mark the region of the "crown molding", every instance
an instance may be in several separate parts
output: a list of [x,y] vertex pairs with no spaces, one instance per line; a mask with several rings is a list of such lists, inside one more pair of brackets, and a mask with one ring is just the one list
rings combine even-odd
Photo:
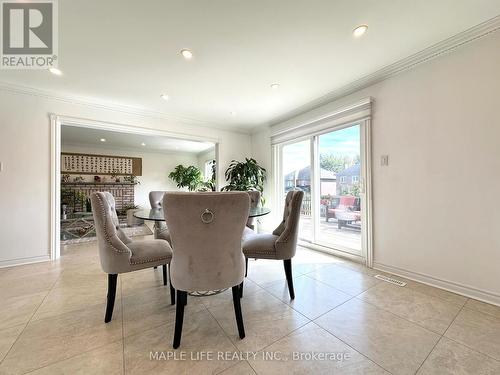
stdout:
[[339,99],[397,75],[445,54],[450,53],[457,49],[474,41],[496,32],[500,29],[500,15],[464,31],[405,58],[350,83],[319,98],[305,104],[292,111],[273,119],[267,124],[255,127],[251,129],[251,133],[254,134],[265,127],[279,124]]
[[0,90],[12,93],[32,96],[64,103],[78,105],[93,109],[103,110],[117,112],[142,118],[157,119],[173,122],[173,121],[184,125],[210,128],[211,129],[248,135],[251,131],[244,129],[238,129],[230,127],[225,127],[215,126],[210,122],[189,117],[176,115],[169,113],[115,103],[111,103],[74,95],[63,95],[46,90],[37,89],[37,88],[0,81]]

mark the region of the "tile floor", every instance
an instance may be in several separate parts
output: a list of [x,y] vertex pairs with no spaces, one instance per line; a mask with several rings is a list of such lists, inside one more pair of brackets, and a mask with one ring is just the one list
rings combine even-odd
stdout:
[[[43,263],[0,270],[0,374],[153,374],[157,373],[186,374],[333,374],[500,374],[500,308],[411,281],[403,289],[373,278],[377,272],[338,258],[300,248],[294,260],[295,301],[289,300],[281,262],[250,261],[242,303],[246,334],[245,340],[238,339],[230,291],[211,297],[189,297],[181,346],[176,352],[171,349],[175,309],[169,302],[169,288],[162,285],[160,270],[150,269],[120,276],[113,320],[110,324],[103,324],[106,292],[106,275],[101,272],[95,243],[66,246],[59,262]],[[175,354],[177,360],[167,359]]]

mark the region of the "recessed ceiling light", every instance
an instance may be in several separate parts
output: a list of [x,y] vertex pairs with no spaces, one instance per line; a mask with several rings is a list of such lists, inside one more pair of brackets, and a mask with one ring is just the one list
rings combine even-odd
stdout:
[[361,25],[357,27],[353,30],[353,33],[354,37],[360,37],[365,34],[368,28],[368,26],[366,25]]
[[62,71],[56,68],[52,68],[54,67],[50,68],[49,67],[49,71],[53,74],[56,75],[60,75],[59,76],[63,74]]
[[280,84],[278,83],[273,83],[269,86],[273,89],[278,89],[280,86]]
[[105,138],[101,138],[100,141],[102,142],[106,142],[106,139]]
[[147,145],[143,142],[142,144],[141,142],[141,146],[145,146]]
[[160,96],[163,100],[167,101],[169,100],[169,96],[166,94],[161,94]]
[[189,60],[193,58],[193,52],[191,50],[187,49],[182,49],[180,52],[183,57],[187,60]]

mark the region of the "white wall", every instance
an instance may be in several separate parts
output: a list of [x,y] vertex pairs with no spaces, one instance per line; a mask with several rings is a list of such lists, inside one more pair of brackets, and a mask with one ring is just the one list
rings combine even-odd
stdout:
[[[316,115],[369,96],[375,99],[372,121],[373,129],[373,144],[374,259],[378,266],[389,266],[395,272],[411,276],[500,304],[500,118],[498,114],[500,93],[500,32],[496,32],[440,58],[432,60],[413,69],[286,122],[278,127],[289,126]],[[271,165],[271,150],[269,142],[269,129],[264,129],[251,137],[254,157],[267,167]],[[380,157],[384,154],[389,154],[389,167],[380,167]],[[272,188],[265,195],[272,195]]]
[[50,130],[49,114],[51,113],[87,119],[169,131],[187,135],[214,137],[219,140],[219,157],[220,163],[219,178],[223,178],[223,171],[232,159],[241,159],[250,154],[250,139],[249,135],[200,126],[189,125],[156,117],[147,117],[91,106],[51,99],[40,96],[0,90],[0,161],[5,166],[0,175],[0,236],[2,240],[0,246],[0,266],[43,259],[49,254],[50,204]]
[[[192,165],[196,166],[198,162],[197,154],[193,153],[165,153],[143,152],[106,147],[69,145],[62,144],[62,152],[86,153],[104,155],[138,157],[142,158],[142,176],[137,177],[141,184],[135,185],[135,204],[143,208],[150,208],[149,197],[149,192],[156,190],[164,191],[175,190],[179,190],[174,181],[168,178],[168,174],[179,164],[187,166]],[[93,180],[93,176],[88,177]]]

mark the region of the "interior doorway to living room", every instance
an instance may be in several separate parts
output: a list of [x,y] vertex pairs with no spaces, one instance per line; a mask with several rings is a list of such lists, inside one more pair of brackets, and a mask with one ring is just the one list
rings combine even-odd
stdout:
[[[77,126],[66,126],[61,123],[59,163],[60,167],[59,210],[59,234],[60,246],[96,240],[92,210],[89,197],[95,191],[107,191],[114,195],[119,224],[129,237],[151,235],[153,223],[135,218],[134,213],[137,209],[150,207],[149,198],[149,191],[186,190],[216,190],[217,166],[216,143],[209,141],[182,139],[165,136],[132,133]],[[179,178],[179,171],[189,169],[190,186]]]

